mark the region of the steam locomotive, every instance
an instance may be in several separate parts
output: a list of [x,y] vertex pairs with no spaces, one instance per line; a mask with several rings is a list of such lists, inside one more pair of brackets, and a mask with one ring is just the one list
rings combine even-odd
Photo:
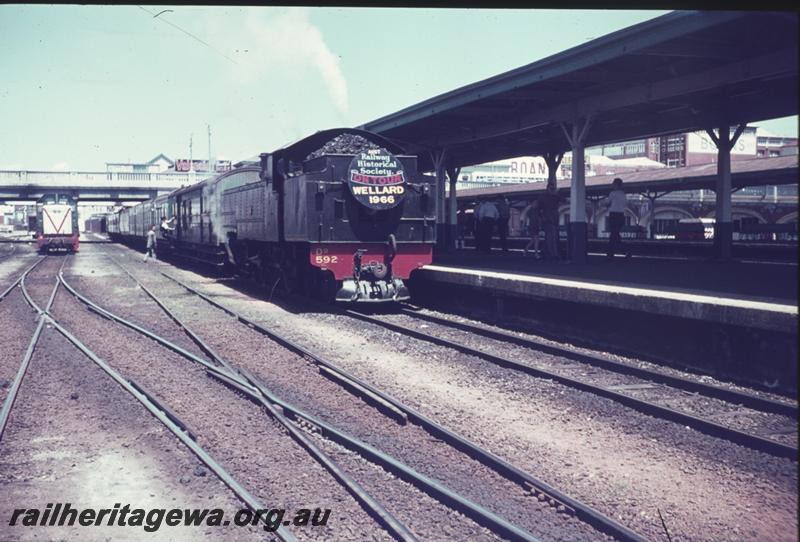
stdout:
[[258,161],[241,162],[228,172],[118,212],[108,218],[108,232],[112,239],[143,246],[148,229],[157,227],[157,253],[208,262],[251,277],[268,288],[305,293],[321,298],[345,302],[376,302],[408,300],[409,292],[403,281],[415,270],[431,262],[435,235],[435,179],[418,171],[416,156],[404,154],[403,148],[376,134],[356,129],[333,129],[320,132],[271,153],[260,153]]
[[36,201],[36,230],[34,236],[37,243],[38,250],[42,253],[58,250],[77,252],[79,248],[79,235],[77,205],[76,201],[68,195],[55,193],[47,193]]

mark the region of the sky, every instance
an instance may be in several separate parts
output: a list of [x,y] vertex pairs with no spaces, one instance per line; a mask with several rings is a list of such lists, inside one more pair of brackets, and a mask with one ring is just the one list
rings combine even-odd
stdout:
[[[275,149],[325,128],[360,125],[441,93],[538,60],[590,40],[666,13],[655,10],[356,8],[282,7],[0,5],[0,120],[0,169],[104,171],[106,162],[144,162],[162,153],[173,159],[188,158],[191,138],[194,159],[209,158],[208,125],[212,131],[211,149],[213,157],[235,161]],[[797,116],[754,124],[781,135],[797,136]]]

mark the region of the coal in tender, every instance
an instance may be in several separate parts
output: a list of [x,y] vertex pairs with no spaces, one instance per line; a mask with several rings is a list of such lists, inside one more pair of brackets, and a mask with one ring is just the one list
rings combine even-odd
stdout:
[[305,160],[310,160],[328,154],[355,154],[370,149],[379,149],[381,147],[375,143],[359,135],[355,134],[344,133],[333,138],[320,148],[306,156]]

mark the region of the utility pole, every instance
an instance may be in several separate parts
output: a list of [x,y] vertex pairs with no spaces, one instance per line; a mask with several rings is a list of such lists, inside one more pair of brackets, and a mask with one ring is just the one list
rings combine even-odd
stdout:
[[193,133],[190,133],[189,151],[190,159],[189,158],[190,166],[189,171],[193,171],[193,156],[192,152],[193,144]]
[[213,172],[214,170],[212,166],[211,139],[211,131],[210,126],[211,125],[207,124],[208,134],[208,170],[209,172]]

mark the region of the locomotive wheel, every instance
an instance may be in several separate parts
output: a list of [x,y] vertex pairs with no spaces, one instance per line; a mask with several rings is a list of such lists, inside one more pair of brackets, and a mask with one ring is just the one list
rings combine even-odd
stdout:
[[319,291],[319,299],[326,304],[333,304],[335,301],[335,297],[338,289],[337,282],[333,277],[331,272],[324,272],[320,271],[319,273],[321,277]]
[[302,286],[301,277],[298,276],[296,266],[291,264],[287,264],[281,267],[280,275],[281,277],[281,284],[283,291],[290,295],[302,293]]
[[305,291],[305,295],[323,303],[330,304],[334,302],[337,289],[337,283],[330,272],[314,268],[307,273],[308,279],[308,285]]

